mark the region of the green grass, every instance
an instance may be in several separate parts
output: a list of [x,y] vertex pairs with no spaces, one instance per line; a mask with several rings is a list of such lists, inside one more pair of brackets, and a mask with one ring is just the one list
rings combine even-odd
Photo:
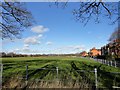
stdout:
[[[88,58],[72,57],[54,56],[44,56],[46,57],[40,56],[42,57],[24,57],[6,58],[2,58],[2,62],[4,66],[3,69],[3,85],[9,84],[12,82],[8,81],[13,77],[21,77],[25,78],[26,72],[26,65],[28,65],[28,74],[29,80],[41,79],[44,80],[56,80],[57,75],[56,74],[56,67],[60,68],[59,69],[58,76],[57,80],[59,80],[65,83],[66,86],[68,80],[69,83],[70,79],[72,81],[84,82],[87,82],[93,85],[95,84],[95,81],[94,72],[88,72],[90,71],[94,71],[94,68],[97,68],[98,72],[98,78],[99,84],[98,82],[99,87],[103,87],[112,88],[110,87],[117,85],[115,86],[120,86],[120,74],[113,74],[109,72],[120,72],[120,68],[111,67],[106,65],[104,65],[93,60],[87,59]],[[40,68],[55,69],[53,70],[39,70],[39,68]],[[79,70],[84,70],[87,72],[82,72]],[[108,86],[108,82],[110,82],[109,84]]]

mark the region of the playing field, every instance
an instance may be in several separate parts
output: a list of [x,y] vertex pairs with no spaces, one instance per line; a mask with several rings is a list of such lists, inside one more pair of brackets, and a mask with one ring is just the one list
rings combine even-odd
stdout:
[[[55,88],[60,87],[60,88],[64,87],[69,88],[75,87],[76,88],[83,88],[94,87],[96,84],[96,80],[97,78],[97,87],[100,87],[111,88],[114,86],[120,86],[120,76],[119,71],[120,73],[120,68],[117,68],[104,65],[93,60],[88,58],[74,57],[56,56],[42,56],[40,57],[22,57],[6,58],[2,58],[3,68],[3,87],[16,88],[22,87],[23,88],[27,87],[38,88],[42,88],[46,87],[51,88]],[[97,77],[95,76],[95,72],[94,69],[97,68]],[[114,73],[114,72],[118,72],[119,73]],[[26,82],[27,80],[27,84]]]

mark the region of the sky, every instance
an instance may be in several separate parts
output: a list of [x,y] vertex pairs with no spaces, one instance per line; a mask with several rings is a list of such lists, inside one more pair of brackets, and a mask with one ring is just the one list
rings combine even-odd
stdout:
[[27,8],[32,14],[34,18],[35,22],[34,26],[28,28],[23,32],[22,33],[22,39],[16,39],[12,41],[10,40],[3,40],[2,43],[2,51],[7,52],[12,52],[26,54],[62,54],[79,53],[82,51],[86,51],[88,52],[91,48],[95,47],[99,49],[103,46],[110,42],[108,42],[108,40],[113,31],[117,28],[117,23],[113,25],[110,25],[110,21],[106,18],[105,17],[101,18],[100,23],[98,24],[95,23],[93,19],[91,19],[85,27],[84,24],[76,21],[75,18],[75,17],[72,13],[73,9],[78,8],[79,4],[77,2],[75,3],[68,3],[67,7],[63,9],[63,8],[55,6],[54,3],[42,2],[26,2],[26,6]]

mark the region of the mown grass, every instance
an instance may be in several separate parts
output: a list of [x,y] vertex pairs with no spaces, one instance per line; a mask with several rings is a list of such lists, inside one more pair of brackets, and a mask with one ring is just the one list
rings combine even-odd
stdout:
[[[84,83],[84,84],[89,86],[89,84],[93,86],[95,85],[95,79],[94,72],[94,68],[97,68],[98,72],[98,77],[99,87],[103,87],[112,88],[112,86],[116,86],[114,85],[120,86],[120,74],[113,74],[109,72],[120,72],[120,68],[111,67],[106,65],[104,65],[88,58],[72,57],[53,56],[44,56],[46,57],[40,56],[42,57],[24,57],[6,58],[2,58],[2,62],[4,66],[3,69],[3,86],[9,86],[10,83],[12,83],[11,80],[12,76],[15,80],[16,77],[25,78],[20,82],[25,81],[26,73],[26,65],[28,65],[28,81],[33,81],[37,79],[44,80],[48,80],[52,81],[53,80],[57,80],[64,83],[63,87],[64,86],[68,85],[68,82],[72,81],[70,82]],[[57,77],[56,71],[56,67],[58,67],[59,71]],[[40,69],[38,68],[46,68],[46,70]],[[108,84],[109,80],[111,82]]]

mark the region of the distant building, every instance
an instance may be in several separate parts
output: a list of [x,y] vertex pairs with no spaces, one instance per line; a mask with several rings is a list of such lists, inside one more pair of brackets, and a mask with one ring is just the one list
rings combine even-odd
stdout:
[[80,57],[81,56],[85,57],[88,56],[88,53],[85,51],[84,51],[80,53]]
[[101,49],[96,49],[94,46],[91,50],[90,48],[89,56],[94,57],[100,55],[101,55]]
[[111,55],[115,57],[113,58],[120,58],[120,42],[118,40],[114,40],[114,42],[112,42],[102,47],[101,48],[101,55],[104,56]]

